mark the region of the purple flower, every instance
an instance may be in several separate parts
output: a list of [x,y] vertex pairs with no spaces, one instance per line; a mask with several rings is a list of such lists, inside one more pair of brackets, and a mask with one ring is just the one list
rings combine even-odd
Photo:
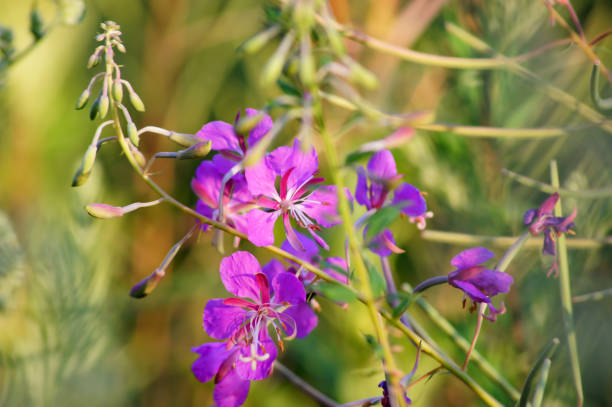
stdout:
[[[407,183],[397,184],[402,175],[398,174],[393,156],[388,150],[381,150],[374,154],[370,159],[367,166],[367,170],[362,167],[358,168],[358,178],[355,193],[355,198],[358,203],[366,207],[369,215],[385,206],[390,205],[398,207],[403,215],[408,216],[411,222],[417,222],[419,229],[423,229],[425,225],[425,219],[432,217],[433,213],[427,212],[426,203],[420,191],[415,187]],[[392,233],[388,230],[384,230],[381,234],[374,237],[365,243],[372,251],[384,257],[389,256],[392,252],[399,253],[403,251],[396,246]],[[364,238],[367,231],[367,227],[364,231]],[[393,190],[393,197],[389,196]]]
[[474,303],[472,310],[476,308],[476,303],[487,303],[492,313],[487,318],[492,321],[496,320],[496,315],[505,311],[503,301],[499,310],[492,306],[490,298],[500,293],[504,293],[508,292],[513,281],[513,277],[504,272],[488,269],[481,264],[493,258],[494,253],[483,247],[478,247],[463,251],[454,257],[450,264],[457,268],[448,275],[448,282],[453,286],[463,291]]
[[[391,403],[390,401],[388,388],[386,380],[382,380],[378,385],[383,391],[383,395],[381,400],[380,401],[382,407],[391,407]],[[406,404],[412,404],[412,400],[407,396],[406,392],[404,392],[404,396]]]
[[[237,367],[238,373],[243,379],[257,380],[267,377],[271,365],[276,355],[276,348],[273,342],[268,343],[270,329],[274,334],[276,341],[283,347],[282,338],[304,338],[317,325],[317,318],[306,302],[306,294],[302,283],[291,273],[279,273],[268,277],[261,269],[257,260],[251,253],[239,251],[223,259],[220,266],[221,279],[226,289],[237,297],[209,300],[204,311],[204,329],[211,337],[221,340],[230,339],[232,343],[246,343],[238,357]],[[244,368],[243,365],[251,365],[250,369]]]
[[555,257],[553,265],[549,271],[549,276],[553,271],[558,276],[558,271],[556,258],[556,240],[558,236],[564,233],[573,234],[572,228],[574,228],[574,220],[577,214],[577,208],[568,217],[557,217],[553,215],[553,210],[559,198],[558,192],[547,198],[538,209],[531,209],[525,212],[523,220],[524,224],[529,226],[530,234],[535,235],[544,234],[543,254]]
[[[199,199],[196,205],[196,211],[201,214],[214,220],[220,221],[218,208],[219,204],[219,196],[222,183],[223,175],[215,164],[216,160],[211,161],[203,161],[196,170],[196,176],[192,180],[191,185],[193,190]],[[237,174],[226,183],[223,193],[223,221],[229,225],[244,233],[247,233],[247,223],[246,212],[253,208],[254,204],[254,200],[247,187],[245,178],[243,174]],[[202,229],[207,230],[209,225],[203,224]],[[224,160],[220,156],[219,159]]]
[[[337,224],[337,198],[335,186],[317,186],[324,180],[315,176],[318,168],[318,158],[314,148],[307,152],[302,152],[298,141],[296,140],[293,147],[281,147],[268,154],[257,164],[246,169],[245,174],[249,190],[257,199],[257,204],[263,209],[254,209],[248,213],[248,235],[251,242],[259,247],[274,244],[274,224],[280,215],[282,218],[287,238],[294,248],[304,250],[291,223],[292,218],[301,228],[306,228],[318,244],[328,249],[327,243],[316,233],[322,226],[329,227]],[[277,177],[279,188],[276,187]]]
[[[252,148],[260,139],[266,135],[273,125],[273,121],[268,115],[264,115],[255,127],[252,128],[247,137],[244,137],[236,133],[233,125],[222,121],[214,121],[206,124],[196,133],[196,137],[203,140],[210,140],[212,149],[220,152],[227,160],[220,160],[215,164],[219,165],[219,171],[224,174],[232,167],[234,163],[240,161],[245,155],[249,148]],[[246,108],[246,116],[251,117],[261,113],[254,109]],[[235,121],[238,122],[240,115],[239,111]]]

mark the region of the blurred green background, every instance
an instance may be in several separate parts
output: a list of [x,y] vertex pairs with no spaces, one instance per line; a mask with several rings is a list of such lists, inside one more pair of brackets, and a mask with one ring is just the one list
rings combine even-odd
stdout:
[[[226,295],[216,273],[222,256],[211,246],[209,233],[189,241],[156,291],[142,301],[128,297],[129,288],[157,267],[169,249],[191,226],[194,221],[164,204],[110,221],[93,220],[82,208],[91,201],[120,205],[157,198],[132,173],[114,145],[103,146],[90,181],[82,188],[70,188],[72,176],[96,128],[86,113],[74,110],[74,103],[93,73],[84,67],[96,44],[94,38],[100,22],[111,18],[121,25],[127,54],[118,56],[124,74],[143,98],[148,111],[135,117],[139,127],[151,124],[192,134],[210,120],[232,121],[238,109],[261,106],[279,91],[259,86],[259,70],[276,47],[270,45],[256,56],[239,57],[235,49],[264,25],[263,0],[87,1],[85,19],[75,26],[59,26],[0,78],[0,324],[0,405],[13,406],[169,406],[199,406],[211,404],[213,384],[196,382],[189,368],[195,357],[188,349],[208,340],[200,321],[206,300]],[[409,143],[394,151],[400,174],[428,193],[428,202],[435,215],[428,228],[476,234],[516,236],[522,232],[522,212],[541,203],[545,195],[507,180],[499,171],[505,167],[548,183],[548,161],[558,159],[563,186],[578,189],[612,186],[612,135],[592,125],[571,136],[544,140],[500,141],[421,132]],[[383,109],[396,112],[432,109],[440,122],[507,127],[562,127],[587,123],[574,110],[549,99],[540,84],[526,81],[506,71],[460,71],[414,65],[347,42],[349,53],[379,76],[381,85],[365,96]],[[567,35],[561,28],[551,27],[545,6],[533,0],[411,0],[331,0],[337,20],[393,43],[436,54],[472,57],[483,56],[445,30],[447,21],[459,25],[506,55],[517,55]],[[539,350],[554,336],[563,335],[558,280],[546,278],[546,267],[537,250],[524,250],[508,270],[516,279],[511,292],[504,299],[509,311],[495,323],[486,322],[477,348],[519,389]],[[305,340],[291,342],[279,359],[331,398],[344,402],[377,395],[382,372],[363,335],[372,331],[365,311],[358,303],[343,311],[324,301],[318,328]],[[612,405],[612,298],[574,306],[587,407]],[[434,275],[449,273],[451,257],[465,247],[422,240],[415,227],[404,221],[395,226],[396,241],[407,252],[390,258],[398,281],[414,284]],[[590,64],[578,48],[564,45],[530,61],[525,66],[588,105]],[[612,287],[611,249],[570,251],[573,294]],[[445,373],[409,389],[416,406],[476,406],[480,403],[462,383]],[[579,237],[598,238],[610,235],[612,227],[610,198],[594,200],[564,200],[565,212],[578,206],[577,230]],[[253,385],[246,406],[311,406],[316,404],[277,374]],[[461,308],[461,292],[444,286],[429,290],[424,296],[469,339],[477,318]],[[189,184],[197,162],[157,162],[157,181],[184,203],[196,205]],[[567,353],[563,345],[553,362],[544,406],[562,406],[575,404]],[[612,27],[612,3],[608,0],[574,1],[588,39]],[[13,28],[18,51],[28,44],[29,1],[0,0],[0,24]],[[336,143],[341,154],[350,153],[362,143],[388,135],[392,129],[370,125],[357,128]],[[465,355],[414,306],[411,312],[457,362]],[[410,371],[415,351],[408,341],[393,337],[402,369]],[[472,365],[468,371],[505,405],[512,405],[507,396]],[[175,148],[153,134],[142,140],[146,155]],[[326,107],[329,128],[338,129],[348,114],[334,107]],[[595,47],[603,62],[612,67],[611,39]],[[39,0],[44,19],[51,20],[56,8],[51,0]],[[338,229],[326,234],[339,253],[345,240]],[[423,357],[419,374],[436,367],[430,358]],[[348,184],[354,186],[354,175],[346,172]],[[271,257],[262,251],[258,256],[264,262]],[[612,95],[609,84],[602,94]]]

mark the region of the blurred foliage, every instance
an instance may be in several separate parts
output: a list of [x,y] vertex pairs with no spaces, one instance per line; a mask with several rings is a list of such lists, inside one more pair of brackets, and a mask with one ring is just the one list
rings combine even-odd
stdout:
[[[95,128],[84,113],[73,111],[74,102],[90,78],[85,67],[100,20],[113,19],[121,25],[128,54],[120,56],[124,74],[144,99],[148,111],[135,117],[139,126],[152,125],[193,133],[210,120],[232,121],[238,109],[261,106],[279,91],[260,86],[259,72],[275,46],[243,59],[235,53],[239,44],[264,26],[263,0],[144,0],[139,2],[88,0],[84,18],[78,25],[59,25],[4,74],[0,98],[0,251],[0,405],[209,405],[213,383],[200,384],[188,369],[195,357],[188,349],[208,339],[201,328],[201,312],[207,299],[225,295],[216,273],[221,257],[211,246],[208,233],[189,241],[154,294],[140,301],[128,297],[129,288],[158,266],[168,249],[192,226],[192,220],[164,205],[106,222],[90,219],[82,208],[93,201],[119,205],[156,198],[129,171],[116,146],[104,146],[91,179],[81,191],[70,188],[70,181]],[[504,179],[499,170],[505,167],[548,183],[548,161],[558,159],[563,186],[577,189],[610,186],[611,135],[594,126],[572,136],[538,141],[501,141],[422,133],[393,153],[406,180],[429,192],[428,203],[435,214],[429,228],[487,235],[519,235],[523,211],[541,203],[545,195]],[[379,106],[395,113],[434,108],[439,122],[506,127],[557,127],[586,123],[575,111],[549,99],[540,86],[505,71],[444,70],[406,63],[347,42],[350,54],[379,76],[381,87],[364,94]],[[566,35],[561,28],[551,27],[545,6],[531,0],[401,1],[332,0],[336,18],[380,38],[426,52],[467,57],[483,56],[447,32],[444,23],[454,22],[506,55],[518,55]],[[544,345],[563,332],[557,280],[547,278],[538,251],[524,251],[509,268],[516,282],[505,301],[509,311],[494,324],[486,322],[477,348],[518,388]],[[379,394],[380,367],[363,336],[372,333],[367,315],[358,304],[345,311],[322,299],[323,310],[318,328],[307,339],[292,342],[280,359],[300,376],[331,397],[344,402]],[[612,356],[608,351],[612,328],[612,299],[575,305],[575,315],[587,406],[612,405]],[[463,247],[420,240],[416,228],[400,221],[393,230],[404,253],[391,259],[398,281],[416,282],[450,270],[449,261]],[[525,66],[587,105],[590,64],[577,48],[565,45],[529,61]],[[610,248],[569,252],[573,293],[580,294],[612,286]],[[470,391],[450,375],[440,374],[409,389],[415,405],[458,406],[479,405]],[[579,237],[602,237],[612,234],[611,200],[564,200],[565,210],[578,206],[577,228]],[[246,406],[316,405],[278,375],[253,385]],[[11,30],[11,46],[18,52],[30,45],[30,2],[0,0],[0,25]],[[469,339],[477,318],[461,308],[461,294],[450,287],[429,290],[424,296]],[[159,160],[157,181],[184,203],[196,204],[189,183],[197,163]],[[562,344],[553,363],[544,406],[573,405],[573,395],[566,350]],[[612,5],[608,0],[575,0],[574,4],[589,39],[610,28]],[[355,150],[359,144],[388,135],[390,130],[365,124],[337,140],[341,155]],[[413,314],[456,361],[465,356],[414,306]],[[416,352],[407,340],[395,338],[400,365],[409,371]],[[58,5],[80,7],[77,1],[38,2],[43,22],[54,21]],[[468,370],[498,399],[509,405],[508,397],[471,364]],[[327,117],[331,129],[338,129],[350,114],[329,106]],[[142,142],[146,154],[171,147],[150,134]],[[612,63],[609,38],[595,48],[608,67]],[[341,253],[344,237],[335,229],[326,235]],[[437,366],[423,357],[419,373]],[[78,10],[63,15],[67,22],[77,22]],[[356,178],[347,173],[349,186]],[[262,264],[270,256],[261,252]],[[0,31],[0,42],[9,38]]]

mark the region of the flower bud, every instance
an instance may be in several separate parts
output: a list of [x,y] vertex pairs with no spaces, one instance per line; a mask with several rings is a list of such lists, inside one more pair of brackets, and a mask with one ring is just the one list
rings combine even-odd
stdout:
[[85,208],[89,215],[96,218],[105,219],[123,216],[124,213],[122,208],[120,207],[99,203],[95,203],[93,204],[89,204]]
[[34,37],[36,41],[40,40],[45,34],[44,25],[42,18],[38,9],[34,8],[30,14],[30,31]]
[[142,298],[146,296],[153,291],[159,282],[165,275],[165,270],[157,269],[150,275],[132,287],[129,296],[136,298]]
[[261,78],[263,85],[269,85],[275,82],[281,74],[288,52],[292,45],[294,40],[294,36],[292,33],[288,33],[283,39],[275,52],[265,65],[263,69]]
[[124,45],[122,43],[118,42],[117,44],[116,42],[116,48],[122,53],[126,53],[126,49]]
[[82,185],[86,182],[93,168],[95,162],[97,151],[97,145],[90,145],[87,150],[84,156],[81,164],[79,168],[75,174],[73,178],[72,186],[75,187]]
[[90,112],[89,116],[91,120],[94,120],[98,114],[99,112],[100,101],[102,96],[101,93],[94,101],[90,109]]
[[144,167],[146,164],[146,158],[131,142],[129,143],[130,149],[136,161],[140,167]]
[[134,122],[129,121],[127,125],[127,133],[128,137],[134,146],[138,146],[139,144],[139,139],[138,130]]
[[123,95],[123,86],[120,80],[115,80],[113,83],[112,89],[112,93],[113,99],[119,103],[123,102],[122,101]]
[[314,22],[314,15],[312,7],[312,2],[308,1],[299,1],[295,4],[292,17],[295,24],[298,29],[303,32],[309,32]]
[[171,141],[172,141],[182,146],[186,147],[190,147],[201,142],[201,140],[194,136],[180,133],[172,132],[171,131],[168,137]]
[[109,102],[109,97],[105,95],[103,95],[99,103],[99,114],[102,119],[107,115],[109,108],[110,100]]
[[77,100],[75,108],[78,110],[80,110],[84,108],[88,101],[90,96],[90,91],[89,89],[85,89]]
[[207,156],[211,149],[211,141],[209,140],[207,141],[203,141],[196,144],[188,148],[188,149],[177,152],[176,158],[180,160],[187,159],[201,158]]
[[275,25],[265,30],[261,31],[245,41],[239,48],[239,51],[248,54],[253,54],[257,52],[273,38],[280,33],[280,25]]
[[97,52],[93,54],[92,54],[89,59],[87,64],[87,68],[90,69],[98,65],[99,61],[100,61],[100,57]]
[[132,105],[137,111],[144,112],[145,108],[144,104],[139,96],[133,90],[128,87],[129,94],[129,98]]
[[244,135],[251,131],[262,119],[266,115],[266,111],[261,111],[256,114],[251,116],[245,115],[236,122],[234,129],[237,134]]
[[371,72],[356,62],[352,61],[347,65],[349,65],[350,75],[348,79],[358,84],[360,84],[369,89],[377,88],[378,84],[378,78]]

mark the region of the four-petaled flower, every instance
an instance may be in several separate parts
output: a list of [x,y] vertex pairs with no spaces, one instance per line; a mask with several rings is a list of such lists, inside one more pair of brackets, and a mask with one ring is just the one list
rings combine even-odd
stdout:
[[448,275],[448,280],[449,284],[463,291],[473,302],[472,311],[476,308],[476,303],[487,303],[491,311],[490,315],[484,316],[493,322],[498,314],[505,312],[505,308],[502,302],[499,310],[492,306],[490,298],[500,293],[504,293],[508,292],[513,281],[513,277],[504,272],[488,269],[481,264],[493,258],[494,253],[483,247],[478,247],[463,251],[454,257],[451,261],[451,265],[457,268]]
[[[318,158],[314,148],[303,153],[297,139],[293,147],[283,146],[266,155],[259,163],[245,170],[249,190],[256,198],[261,209],[253,209],[248,214],[248,236],[250,241],[259,247],[274,244],[274,225],[278,217],[282,217],[287,238],[294,248],[304,250],[291,223],[292,217],[299,226],[306,229],[320,246],[329,249],[324,240],[316,233],[322,226],[329,227],[337,224],[337,198],[335,186],[318,186],[324,179],[315,176],[318,169]],[[276,187],[277,177],[279,188]]]
[[[434,215],[426,211],[426,203],[420,191],[411,184],[403,183],[397,185],[403,175],[397,173],[396,165],[392,154],[387,150],[382,150],[372,155],[367,165],[367,170],[362,167],[358,168],[358,177],[355,194],[356,201],[367,208],[369,215],[389,204],[398,207],[403,215],[408,216],[412,222],[417,222],[420,230],[425,227],[425,219]],[[393,252],[398,253],[403,251],[396,246],[391,230],[387,229],[371,239],[366,243],[369,249],[381,256],[388,256]],[[364,230],[364,238],[367,233],[367,226]],[[389,196],[393,190],[393,197]]]
[[525,212],[523,219],[524,224],[529,226],[530,234],[535,235],[544,234],[544,243],[542,253],[548,255],[555,257],[553,264],[549,271],[549,275],[554,272],[558,276],[558,271],[556,257],[556,245],[555,243],[558,236],[564,233],[574,233],[570,229],[574,228],[574,220],[577,214],[577,208],[568,217],[557,217],[553,215],[553,210],[559,198],[558,192],[554,194],[547,198],[538,209],[531,209]]

